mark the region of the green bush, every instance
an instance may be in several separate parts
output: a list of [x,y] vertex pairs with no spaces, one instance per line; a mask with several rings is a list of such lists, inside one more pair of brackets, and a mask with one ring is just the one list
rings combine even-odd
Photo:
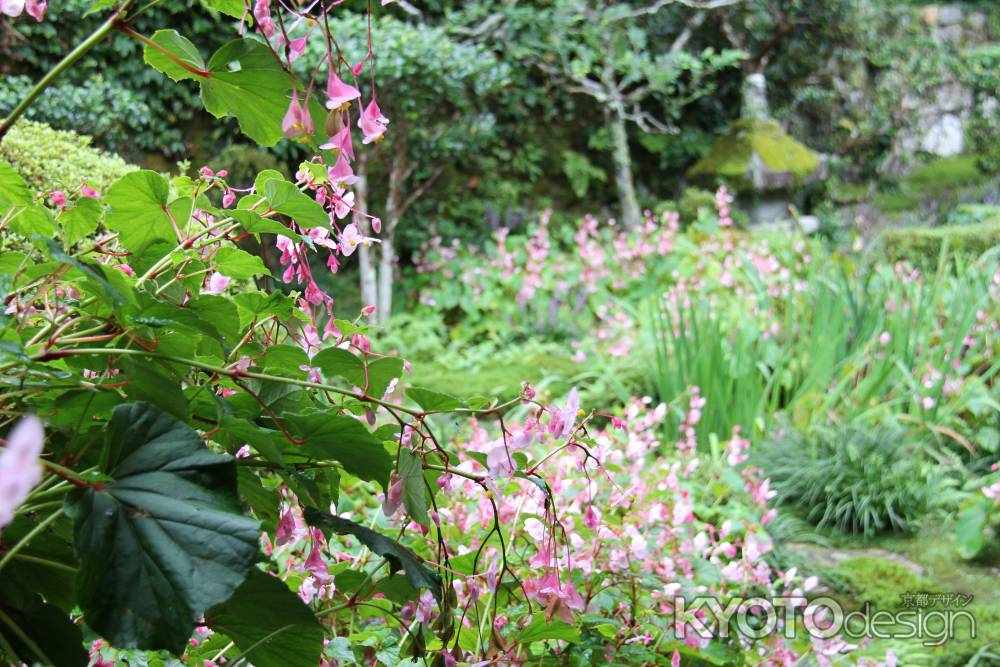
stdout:
[[780,502],[797,506],[806,518],[821,527],[833,527],[843,531],[868,535],[880,532],[909,530],[931,507],[941,488],[940,477],[925,460],[919,443],[912,442],[905,431],[893,426],[874,427],[861,423],[844,426],[825,426],[802,432],[789,428],[777,429],[761,449],[759,462],[774,484]]
[[1000,244],[1000,219],[974,224],[948,225],[937,227],[911,227],[888,230],[881,237],[883,253],[889,261],[909,260],[917,264],[932,264],[937,262],[943,244],[947,242],[949,250],[957,254],[972,257],[977,257]]
[[274,170],[282,173],[286,172],[285,163],[273,154],[263,149],[247,144],[231,144],[221,151],[218,156],[209,162],[209,166],[217,171],[223,169],[229,172],[228,180],[231,185],[242,187],[248,187],[253,184],[255,176],[263,170]]
[[715,212],[715,194],[711,191],[704,189],[693,187],[689,187],[684,190],[679,199],[677,205],[677,209],[682,223],[689,224],[698,220],[699,214],[699,210],[706,209],[710,212]]
[[899,608],[902,604],[902,595],[932,591],[933,585],[925,578],[917,575],[904,565],[888,558],[873,556],[861,556],[848,559],[840,563],[832,570],[830,580],[835,582],[839,581],[860,605],[869,604],[876,610],[890,610]]
[[76,191],[85,183],[103,193],[108,186],[123,175],[138,168],[117,156],[91,147],[91,138],[68,131],[55,130],[45,124],[22,120],[11,129],[0,144],[0,158],[9,162],[37,191],[46,192],[54,190]]
[[[45,123],[56,129],[73,131],[90,136],[101,147],[116,151],[132,151],[136,149],[135,137],[142,132],[148,131],[152,124],[151,108],[136,93],[98,75],[78,85],[70,83],[51,87],[26,110],[24,118]],[[11,76],[0,79],[0,116],[9,113],[31,88],[34,82],[28,76]]]

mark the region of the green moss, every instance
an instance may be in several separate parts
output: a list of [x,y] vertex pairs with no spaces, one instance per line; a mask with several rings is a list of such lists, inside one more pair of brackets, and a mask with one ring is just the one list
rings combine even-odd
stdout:
[[977,168],[977,155],[965,155],[936,159],[914,169],[904,180],[902,185],[905,191],[917,193],[933,194],[982,182],[988,178]]
[[0,158],[5,159],[38,191],[47,192],[55,190],[78,191],[84,182],[103,193],[116,179],[138,167],[129,164],[119,157],[92,147],[90,137],[67,131],[55,130],[45,124],[22,120],[13,126],[0,144]]
[[902,595],[907,593],[930,592],[934,587],[930,581],[913,573],[908,567],[891,559],[874,556],[860,556],[843,561],[832,570],[833,580],[839,579],[860,605],[869,604],[875,609],[889,610],[899,608],[902,603]]
[[519,394],[522,381],[546,378],[546,388],[550,394],[557,396],[564,394],[572,386],[568,379],[580,372],[580,366],[566,355],[539,352],[516,358],[507,359],[500,363],[492,363],[473,369],[458,369],[435,364],[415,365],[413,383],[440,391],[455,393],[465,396],[497,396],[507,398]]
[[692,187],[684,190],[677,204],[677,209],[681,221],[687,225],[698,220],[699,214],[699,210],[706,209],[710,212],[715,212],[715,194],[708,190]]
[[975,224],[949,225],[937,227],[911,227],[888,230],[881,237],[883,253],[889,261],[908,259],[916,264],[932,264],[937,262],[942,246],[946,241],[951,252],[974,258],[1000,244],[1000,220]]
[[708,154],[693,166],[687,173],[690,178],[702,181],[724,180],[738,189],[748,189],[752,186],[750,172],[756,155],[769,172],[790,174],[794,182],[798,183],[817,169],[820,161],[817,154],[784,132],[777,123],[770,121],[741,120],[733,124],[732,128],[717,140]]

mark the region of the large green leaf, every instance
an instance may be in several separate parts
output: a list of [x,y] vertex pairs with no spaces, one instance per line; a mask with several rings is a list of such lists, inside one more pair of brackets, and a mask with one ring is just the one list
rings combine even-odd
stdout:
[[423,473],[423,467],[420,458],[405,448],[400,448],[399,455],[398,475],[403,485],[403,500],[406,510],[414,520],[425,526],[429,526],[428,505],[426,495],[426,485]]
[[245,578],[257,555],[258,522],[242,515],[236,490],[236,467],[233,458],[208,451],[194,429],[150,404],[134,403],[117,406],[108,425],[100,468],[114,480],[105,486],[77,490],[67,498],[67,509],[75,520],[75,547],[82,564],[77,579],[79,603],[88,625],[117,646],[182,652],[198,618],[208,609],[227,600]]
[[259,275],[269,275],[268,271],[260,257],[251,254],[238,248],[230,247],[222,247],[216,253],[214,258],[219,272],[233,278],[249,278]]
[[[122,244],[134,255],[141,254],[142,250],[155,241],[177,242],[177,237],[167,213],[169,186],[165,179],[154,171],[142,170],[127,174],[111,185],[104,199],[110,208],[105,217],[105,225],[110,229],[119,233]],[[186,224],[187,220],[178,220],[177,225]]]
[[206,613],[206,620],[212,629],[229,637],[249,663],[259,667],[286,667],[290,665],[318,665],[323,646],[324,631],[310,609],[279,579],[254,568],[245,581],[227,602]]
[[6,161],[0,160],[0,203],[9,206],[29,206],[33,200],[32,193],[23,177]]
[[417,589],[422,588],[430,590],[438,600],[442,600],[443,590],[441,578],[437,573],[427,567],[412,551],[395,541],[377,532],[350,520],[323,512],[311,507],[305,507],[304,518],[308,524],[325,530],[344,535],[353,535],[364,545],[377,554],[388,560],[392,571],[402,569],[410,585]]
[[380,441],[358,420],[350,416],[313,413],[309,414],[290,414],[284,416],[285,424],[294,436],[304,442],[298,447],[289,449],[287,453],[297,452],[319,460],[334,460],[339,462],[346,471],[364,480],[378,482],[385,490],[393,467],[393,460]]
[[956,528],[956,545],[961,558],[970,559],[976,556],[983,548],[985,544],[985,530],[988,518],[986,513],[981,507],[969,507],[959,513]]
[[[201,64],[201,56],[190,42],[173,31],[160,31],[154,34],[153,40],[160,48],[147,46],[145,50],[146,62],[173,79],[194,79],[200,83],[202,101],[207,111],[218,118],[231,114],[236,117],[243,132],[254,141],[265,146],[274,146],[283,136],[281,123],[290,101],[288,93],[292,88],[292,80],[276,60],[267,46],[254,39],[236,39],[222,46],[210,59],[206,65]],[[206,71],[206,75],[192,73],[161,52],[166,51],[196,70]]]

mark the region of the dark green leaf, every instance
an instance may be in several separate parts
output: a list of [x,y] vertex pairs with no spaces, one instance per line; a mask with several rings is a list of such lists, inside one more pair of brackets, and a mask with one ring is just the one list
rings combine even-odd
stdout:
[[355,355],[348,350],[333,347],[322,350],[313,357],[311,365],[320,369],[325,378],[329,381],[338,376],[343,378],[355,386],[364,386],[365,382],[364,362],[361,358]]
[[414,520],[425,526],[429,526],[429,518],[427,510],[426,488],[421,460],[409,450],[401,447],[399,451],[398,474],[403,486],[403,500],[406,510]]
[[208,612],[205,616],[210,628],[229,637],[242,653],[243,658],[257,667],[287,667],[291,665],[317,665],[323,648],[324,631],[310,609],[279,579],[254,568],[228,601]]
[[367,481],[377,481],[385,490],[393,467],[392,458],[377,438],[358,420],[349,416],[312,413],[284,415],[284,419],[287,427],[297,439],[304,440],[300,446],[289,450],[323,461],[333,460],[339,462],[348,473]]
[[410,585],[417,589],[425,588],[431,591],[438,600],[442,600],[443,592],[442,582],[439,575],[425,565],[412,551],[395,541],[362,525],[349,520],[323,512],[308,506],[304,511],[304,517],[307,523],[338,534],[355,536],[362,544],[389,561],[392,571],[402,569]]
[[[12,579],[0,583],[0,638],[14,650],[19,661],[59,667],[84,667],[90,662],[84,649],[81,629],[73,624],[68,614],[54,606],[43,602],[36,594],[16,586]],[[13,663],[15,656],[8,656]]]
[[82,564],[77,579],[79,603],[88,625],[119,647],[165,649],[180,654],[192,632],[196,621],[209,608],[225,601],[244,580],[257,554],[258,523],[242,514],[236,490],[236,467],[231,457],[210,452],[193,429],[152,405],[133,403],[116,407],[107,430],[100,470],[114,479],[109,485],[76,490],[67,500],[67,509],[75,520],[75,547]]
[[266,182],[263,193],[266,197],[272,209],[295,220],[298,225],[303,228],[324,227],[329,229],[329,217],[325,210],[311,197],[300,191],[293,183],[283,180],[272,179]]

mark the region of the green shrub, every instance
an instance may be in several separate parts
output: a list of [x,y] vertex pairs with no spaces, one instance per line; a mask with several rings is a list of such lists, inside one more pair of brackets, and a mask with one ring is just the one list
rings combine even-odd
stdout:
[[228,180],[233,186],[249,187],[258,173],[268,169],[286,173],[284,162],[268,151],[248,144],[231,144],[221,151],[218,156],[209,162],[209,166],[216,170],[224,169],[229,172]]
[[56,190],[76,191],[85,183],[102,192],[113,182],[126,173],[138,169],[117,156],[91,147],[91,138],[68,131],[55,130],[45,124],[22,120],[11,129],[0,144],[0,157],[8,162],[35,188],[41,192]]
[[682,223],[689,224],[698,220],[699,214],[699,210],[706,209],[710,212],[715,212],[715,194],[709,190],[693,187],[689,187],[684,190],[679,199],[677,205],[677,209]]
[[931,264],[937,262],[943,244],[947,241],[949,251],[969,257],[977,257],[994,247],[1000,244],[1000,220],[992,220],[976,224],[949,225],[937,227],[911,227],[888,230],[881,237],[883,253],[888,261],[897,261],[907,259],[917,264]]
[[[117,151],[132,151],[136,150],[135,137],[152,126],[151,109],[136,93],[98,75],[78,85],[69,83],[51,87],[27,109],[23,118],[45,123],[56,129],[69,130],[90,136],[101,147]],[[10,76],[0,80],[0,115],[6,115],[27,94],[34,82],[28,76]]]
[[820,426],[803,433],[790,428],[777,429],[761,448],[759,462],[774,484],[780,502],[795,505],[807,519],[822,527],[834,527],[843,531],[868,535],[891,530],[903,531],[911,529],[918,520],[928,512],[941,487],[940,477],[922,454],[920,443],[912,442],[905,431],[893,426],[872,426],[858,423],[845,426]]

